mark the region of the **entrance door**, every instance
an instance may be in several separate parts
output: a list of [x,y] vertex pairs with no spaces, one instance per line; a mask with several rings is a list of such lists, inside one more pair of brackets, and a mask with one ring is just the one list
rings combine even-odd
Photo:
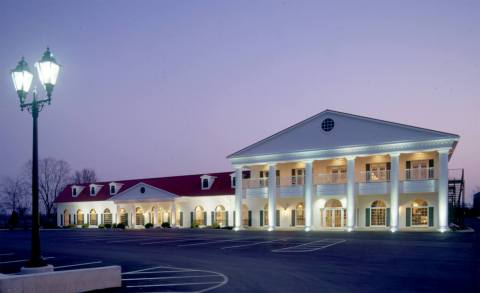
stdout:
[[324,219],[325,227],[330,228],[334,228],[343,227],[344,223],[343,224],[344,213],[344,209],[342,208],[327,208],[324,213],[325,221]]

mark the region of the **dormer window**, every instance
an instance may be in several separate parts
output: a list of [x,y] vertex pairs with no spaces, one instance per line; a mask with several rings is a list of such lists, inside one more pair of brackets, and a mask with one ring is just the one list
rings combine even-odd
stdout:
[[200,177],[201,179],[201,188],[202,190],[206,190],[210,189],[213,184],[216,177],[214,176],[206,175],[204,175]]
[[123,185],[122,183],[110,182],[109,185],[109,189],[110,195],[114,195],[117,194],[120,189]]
[[77,197],[82,191],[84,187],[85,186],[73,185],[71,187],[72,197]]
[[235,173],[231,173],[233,174],[230,174],[231,182],[231,188],[235,188],[236,186],[236,180]]
[[90,196],[96,196],[102,187],[102,185],[94,184],[90,184],[89,188],[90,190]]
[[115,194],[116,192],[116,190],[115,185],[111,185],[110,188],[110,194]]

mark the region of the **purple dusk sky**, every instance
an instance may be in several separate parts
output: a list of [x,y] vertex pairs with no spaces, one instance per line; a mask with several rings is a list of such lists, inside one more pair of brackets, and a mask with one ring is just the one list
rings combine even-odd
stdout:
[[0,3],[0,176],[15,175],[31,155],[31,116],[20,111],[9,73],[23,54],[33,68],[48,44],[63,68],[53,95],[54,101],[40,115],[40,157],[50,156],[68,161],[74,169],[90,167],[96,170],[101,179],[111,180],[232,170],[227,155],[327,108],[459,134],[461,138],[449,168],[466,168],[468,197],[480,182],[479,136],[480,91],[480,1],[140,1],[4,1]]

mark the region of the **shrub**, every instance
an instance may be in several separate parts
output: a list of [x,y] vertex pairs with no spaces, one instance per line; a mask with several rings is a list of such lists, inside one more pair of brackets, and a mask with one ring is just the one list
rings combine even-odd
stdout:
[[211,227],[214,229],[220,229],[220,225],[218,223],[214,223],[214,225],[213,223]]
[[72,229],[78,227],[74,224],[70,224],[64,228],[68,228]]
[[115,222],[112,226],[112,228],[115,228],[113,229],[117,228],[117,224]]
[[116,228],[121,229],[125,229],[126,228],[124,224],[122,223],[120,223],[116,225]]
[[112,224],[108,224],[108,223],[103,226],[108,229],[112,228]]
[[82,228],[89,228],[89,224],[87,223],[86,223],[82,225]]
[[98,226],[99,229],[104,229],[105,227],[105,225],[103,224],[101,224],[99,225]]
[[146,225],[145,223],[145,228],[148,229],[153,227],[153,224],[151,223],[147,223]]
[[224,226],[226,227],[222,227],[221,229],[232,230],[233,228],[233,226]]
[[161,225],[162,228],[171,228],[170,223],[168,222],[163,222]]
[[19,221],[18,215],[16,211],[13,211],[8,221],[8,225],[11,230],[15,228],[18,225]]

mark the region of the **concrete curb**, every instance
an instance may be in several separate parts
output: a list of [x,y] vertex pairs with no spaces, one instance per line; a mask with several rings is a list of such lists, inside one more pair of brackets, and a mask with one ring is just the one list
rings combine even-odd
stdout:
[[34,274],[12,275],[6,275],[0,274],[0,292],[16,293],[19,292],[32,293],[55,292],[67,292],[65,293],[83,292],[102,289],[121,287],[121,266],[107,266],[103,267],[58,271],[40,273]]

